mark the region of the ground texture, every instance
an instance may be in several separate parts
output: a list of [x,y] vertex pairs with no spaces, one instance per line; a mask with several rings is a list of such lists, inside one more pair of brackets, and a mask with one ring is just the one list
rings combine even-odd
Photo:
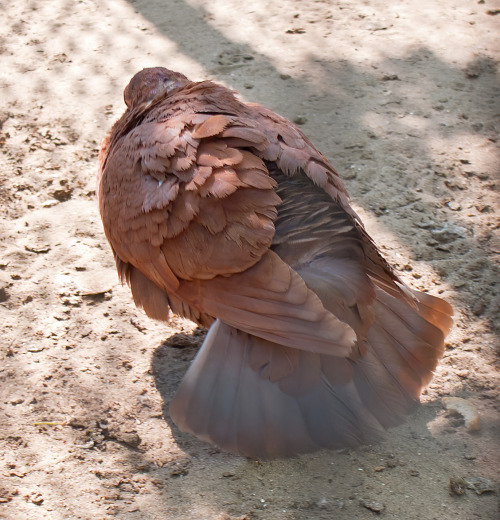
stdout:
[[[0,32],[0,214],[0,519],[170,519],[261,520],[358,519],[465,520],[497,518],[500,435],[497,354],[500,330],[499,275],[500,244],[498,215],[500,99],[499,61],[500,4],[487,0],[400,0],[331,1],[155,0],[26,0],[3,5]],[[168,403],[205,333],[176,316],[168,324],[156,323],[134,308],[128,289],[118,283],[111,253],[103,234],[94,198],[98,147],[107,130],[123,111],[122,90],[135,71],[154,64],[176,69],[195,79],[212,78],[240,91],[247,100],[258,101],[295,121],[339,170],[367,227],[389,259],[412,286],[446,298],[456,307],[455,325],[435,377],[422,396],[422,407],[381,443],[351,451],[317,453],[285,461],[261,462],[230,456],[177,430],[168,417]],[[481,430],[469,432],[462,419],[444,410],[441,400],[447,396],[465,397],[481,416]]]

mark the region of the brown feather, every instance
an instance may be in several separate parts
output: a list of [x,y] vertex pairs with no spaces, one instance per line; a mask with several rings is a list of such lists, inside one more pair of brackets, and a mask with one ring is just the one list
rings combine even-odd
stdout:
[[401,281],[367,233],[359,217],[350,206],[346,189],[336,171],[297,126],[263,106],[241,102],[232,91],[209,81],[195,83],[178,73],[159,67],[138,72],[124,91],[127,110],[105,139],[99,157],[98,200],[106,235],[112,247],[121,280],[129,283],[135,303],[154,319],[168,320],[170,310],[211,329],[172,402],[171,415],[179,427],[234,453],[257,457],[279,457],[322,448],[352,446],[379,438],[384,429],[398,423],[417,401],[422,387],[428,383],[443,351],[444,339],[451,326],[452,308],[441,299],[410,289]]
[[202,123],[196,126],[191,136],[196,139],[201,139],[217,135],[219,134],[230,124],[231,120],[224,115],[220,114],[210,117]]

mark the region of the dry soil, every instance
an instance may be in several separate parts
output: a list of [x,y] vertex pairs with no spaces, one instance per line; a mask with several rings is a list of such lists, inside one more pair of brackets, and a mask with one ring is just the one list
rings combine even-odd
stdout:
[[[0,33],[0,198],[2,219],[0,226],[0,518],[11,520],[108,519],[139,520],[250,519],[267,520],[352,519],[469,520],[498,518],[499,417],[497,348],[499,341],[499,117],[500,4],[493,0],[343,0],[339,1],[287,0],[78,0],[3,0]],[[156,323],[134,308],[128,289],[118,283],[111,253],[103,234],[95,199],[96,160],[101,139],[123,110],[122,92],[130,77],[143,67],[156,65],[177,69],[194,79],[212,78],[240,91],[247,100],[258,101],[295,121],[339,170],[369,231],[409,284],[450,300],[456,310],[455,323],[435,378],[424,392],[420,409],[381,443],[350,451],[322,452],[283,461],[261,462],[228,455],[178,430],[168,417],[168,403],[205,333],[176,316],[168,324]],[[444,410],[441,399],[447,396],[465,397],[481,416],[480,431],[469,432],[462,418]]]

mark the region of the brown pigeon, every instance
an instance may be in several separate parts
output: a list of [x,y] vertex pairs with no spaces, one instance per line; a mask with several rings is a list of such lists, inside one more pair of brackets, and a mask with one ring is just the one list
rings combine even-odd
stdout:
[[113,250],[120,278],[129,284],[135,303],[153,318],[167,321],[170,311],[211,329],[170,404],[171,418],[181,428],[232,453],[261,458],[283,457],[324,448],[350,447],[377,439],[386,428],[398,423],[418,400],[422,387],[428,383],[443,351],[444,339],[451,326],[452,307],[443,300],[408,288],[384,259],[349,203],[344,184],[328,161],[293,123],[262,106],[243,102],[231,90],[209,81],[191,82],[184,75],[162,68],[149,68],[136,74],[123,92],[127,110],[115,124],[101,147],[98,199],[105,232]]

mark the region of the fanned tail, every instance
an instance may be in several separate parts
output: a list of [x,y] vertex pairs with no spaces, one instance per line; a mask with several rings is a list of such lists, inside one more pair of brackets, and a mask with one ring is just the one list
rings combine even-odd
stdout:
[[379,439],[386,428],[398,424],[417,403],[420,390],[429,380],[442,353],[444,338],[451,324],[451,308],[442,300],[415,292],[417,303],[416,309],[377,288],[377,299],[374,306],[375,320],[366,337],[366,353],[355,359],[335,357],[287,348],[237,330],[217,320],[212,327],[200,351],[190,367],[170,407],[171,415],[181,430],[190,432],[232,453],[259,458],[285,457],[322,448],[350,447]]

